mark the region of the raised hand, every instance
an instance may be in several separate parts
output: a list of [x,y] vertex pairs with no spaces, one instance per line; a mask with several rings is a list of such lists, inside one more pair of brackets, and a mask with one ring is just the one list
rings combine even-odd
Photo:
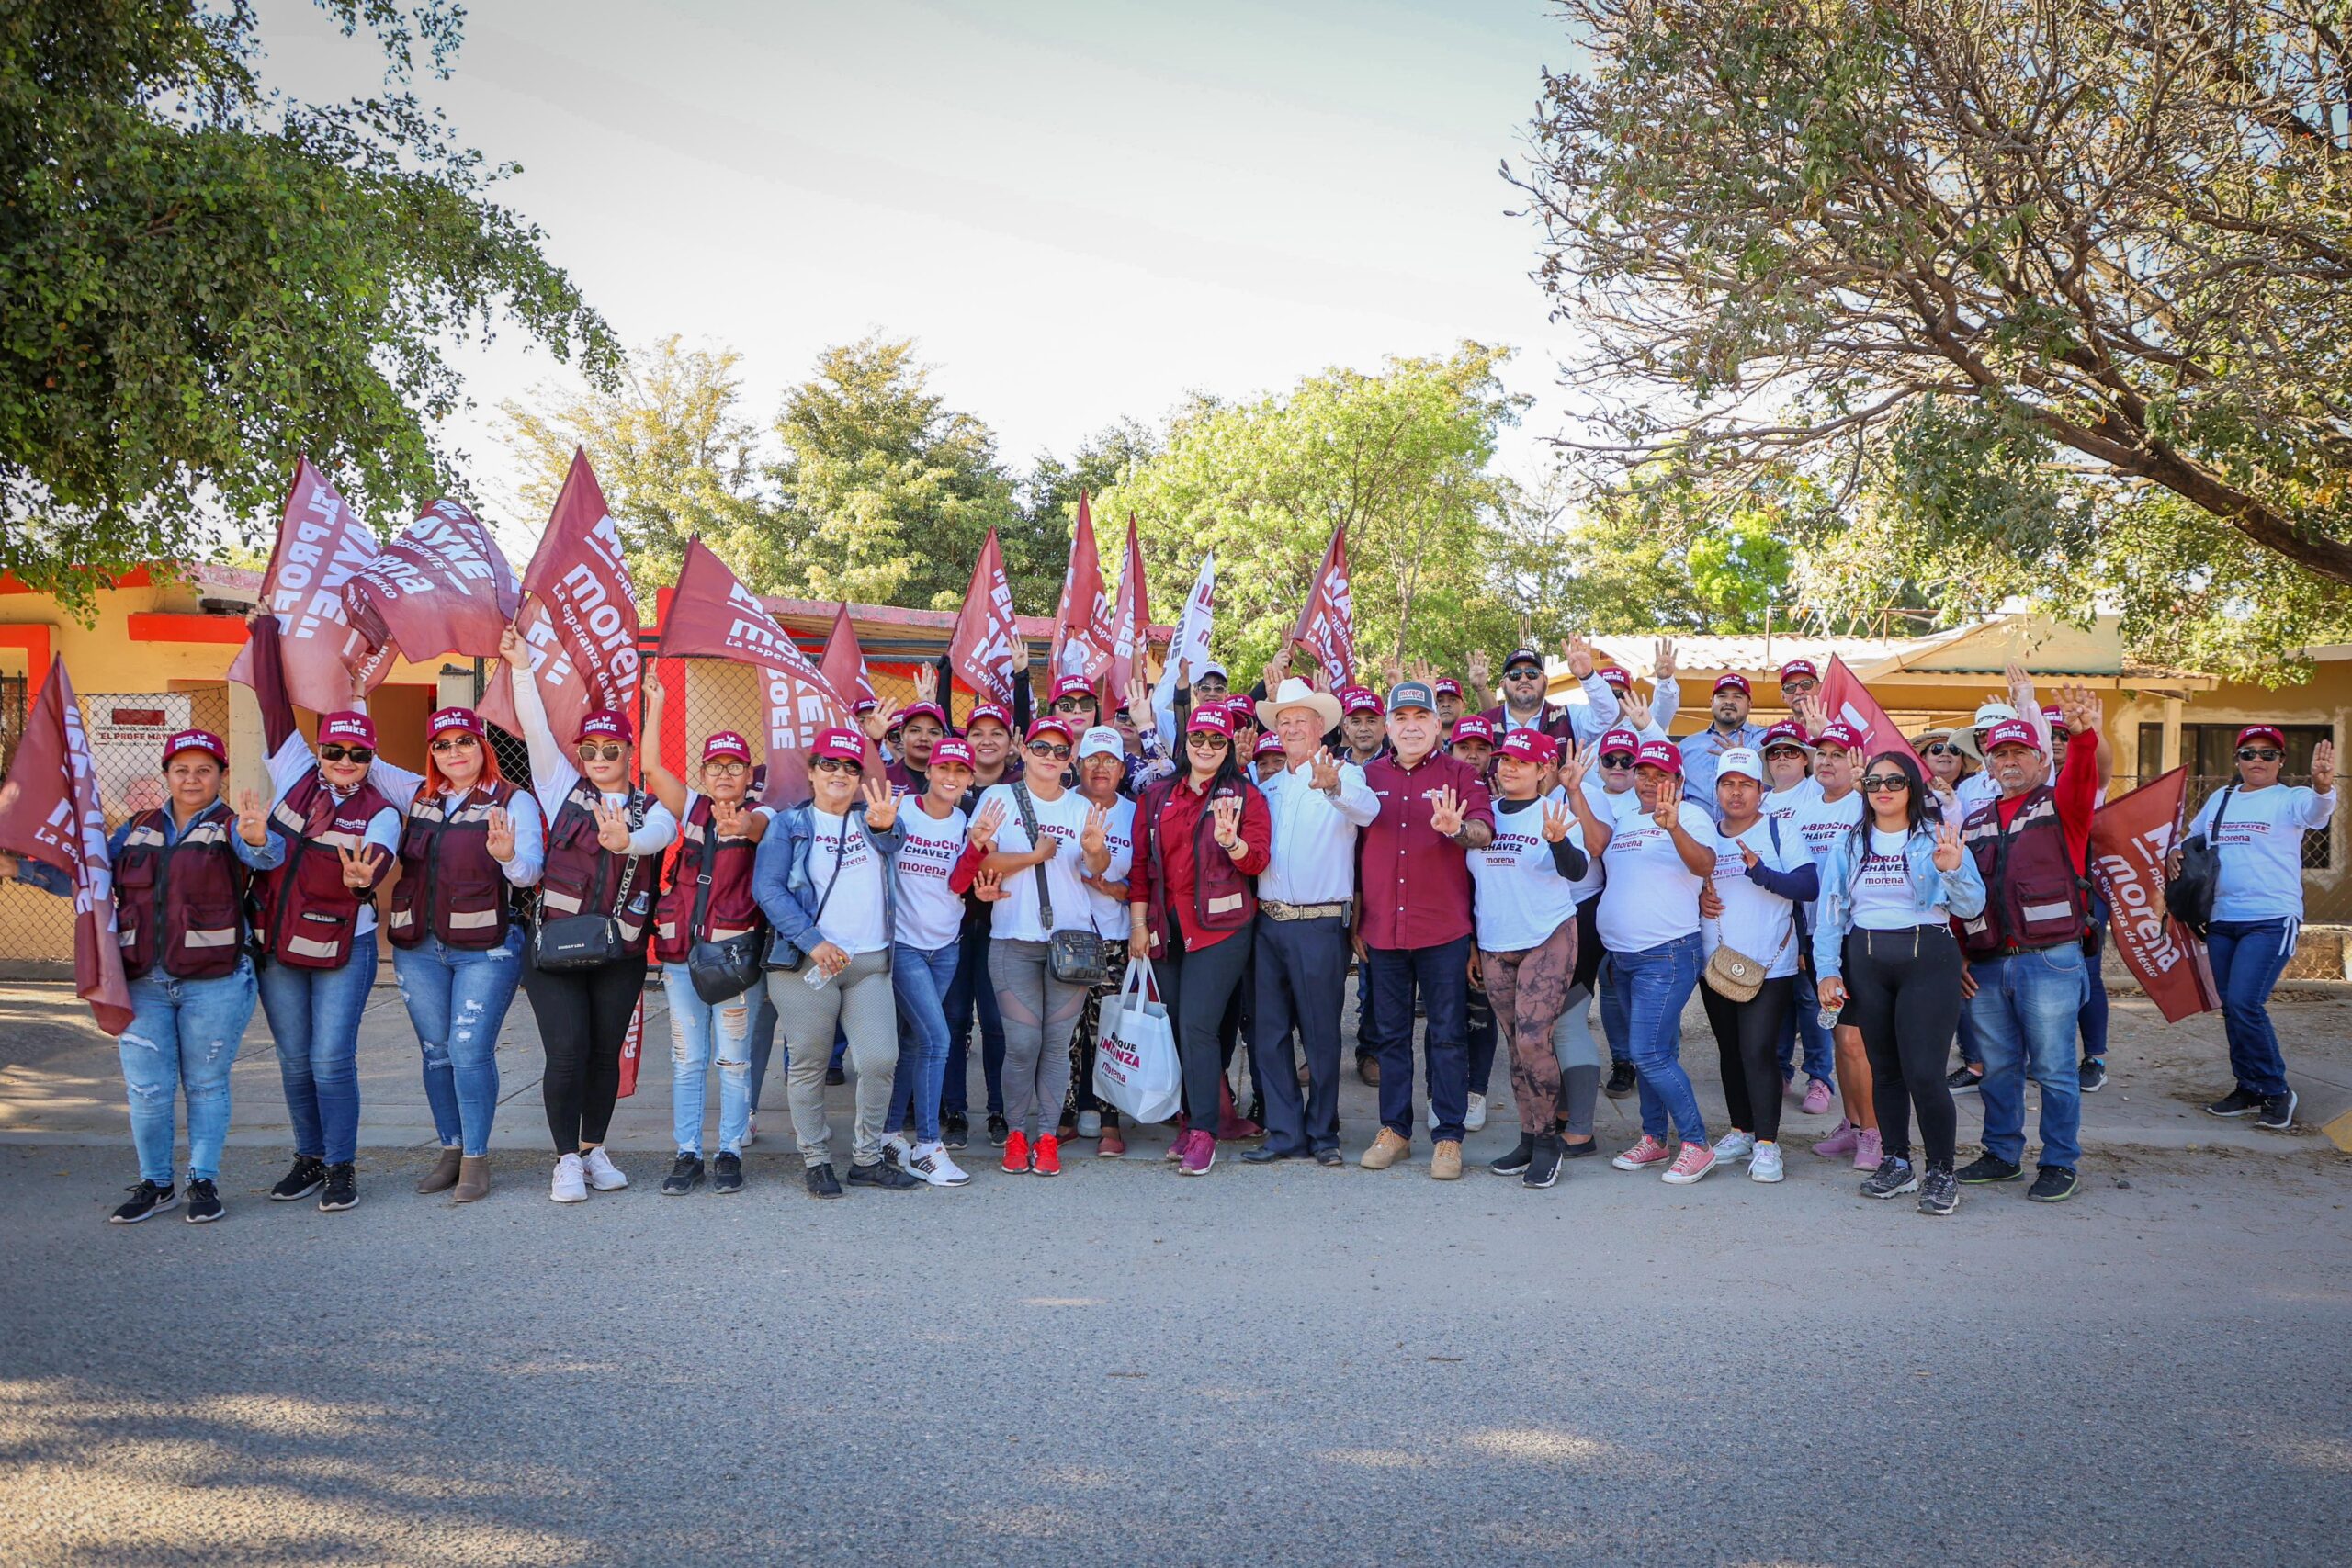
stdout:
[[1405,680],[1404,664],[1400,654],[1392,654],[1385,660],[1384,671],[1388,684],[1392,687]]
[[1653,711],[1649,703],[1628,689],[1617,694],[1621,723],[1638,732],[1648,728],[1652,722]]
[[1724,909],[1724,903],[1711,878],[1702,883],[1698,904],[1699,913],[1704,919],[1720,919]]
[[866,779],[862,785],[866,826],[873,831],[886,831],[894,826],[899,808],[899,797],[887,780]]
[[2070,733],[2088,732],[2096,736],[2103,720],[2103,701],[2086,686],[2077,684],[2060,688],[2059,699],[2062,718]]
[[251,848],[261,848],[266,843],[267,833],[266,810],[258,795],[250,789],[240,794],[237,816],[237,833]]
[[1318,748],[1311,762],[1310,784],[1312,788],[1329,794],[1337,792],[1340,786],[1340,775],[1338,762],[1328,748]]
[[1568,833],[1573,817],[1573,810],[1566,802],[1546,800],[1543,806],[1543,836],[1546,842],[1556,844],[1564,840]]
[[1938,829],[1936,846],[1933,855],[1933,863],[1939,871],[1949,874],[1959,870],[1963,853],[1960,828],[1957,823],[1946,819]]
[[1148,688],[1142,679],[1131,679],[1127,684],[1125,694],[1125,706],[1134,726],[1138,729],[1153,728],[1156,722],[1149,701]]
[[1760,863],[1760,857],[1751,846],[1743,840],[1738,841],[1739,850],[1745,869],[1752,870]]
[[373,873],[372,857],[368,848],[364,846],[356,850],[337,846],[337,852],[341,864],[342,880],[345,886],[354,889],[365,889],[370,885]]
[[1006,815],[1001,800],[991,800],[983,806],[970,823],[967,831],[967,844],[984,853],[994,851],[997,833]]
[[749,822],[752,813],[750,808],[738,803],[712,800],[712,818],[717,836],[723,838],[740,838],[748,836]]
[[915,692],[917,700],[922,703],[937,703],[937,671],[935,665],[924,663],[917,666],[914,676]]
[[618,853],[628,849],[630,833],[627,813],[600,801],[594,808],[594,814],[598,829],[597,837],[600,846],[608,852]]
[[1560,773],[1562,784],[1572,793],[1580,789],[1595,762],[1598,755],[1598,743],[1578,747],[1570,741],[1560,763]]
[[867,714],[862,722],[864,730],[868,739],[877,743],[881,741],[901,711],[901,705],[889,697],[881,697],[876,707]]
[[1674,679],[1678,670],[1675,643],[1670,637],[1657,638],[1654,650],[1652,678],[1654,683]]
[[1417,659],[1412,662],[1411,671],[1412,678],[1428,683],[1433,687],[1439,674],[1433,663],[1426,659]]
[[1469,683],[1483,690],[1491,688],[1491,662],[1489,654],[1482,648],[1473,649],[1467,657],[1466,676]]
[[514,626],[509,625],[502,630],[499,649],[500,656],[512,669],[527,673],[529,667],[529,655],[526,642]]
[[1463,831],[1464,807],[1457,792],[1450,786],[1426,792],[1424,797],[1431,803],[1431,828],[1442,836],[1452,838]]
[[1662,787],[1656,806],[1649,814],[1657,826],[1671,833],[1679,821],[1680,798],[1671,787]]
[[662,684],[659,680],[642,682],[640,686],[643,706],[643,728],[648,735],[658,734],[666,700]]
[[1294,658],[1293,649],[1285,643],[1267,663],[1262,673],[1262,680],[1269,692],[1272,692],[1290,672]]
[[1580,682],[1592,674],[1595,665],[1593,649],[1589,640],[1578,635],[1572,635],[1563,639],[1562,647],[1568,662],[1572,677]]
[[1227,795],[1218,798],[1211,804],[1214,819],[1213,834],[1217,844],[1230,852],[1239,847],[1241,842],[1238,829],[1242,809],[1242,800],[1237,796]]
[[1817,692],[1797,696],[1792,699],[1792,711],[1810,738],[1817,737],[1828,722],[1825,701]]
[[492,807],[489,812],[485,835],[485,848],[492,858],[503,864],[511,861],[515,853],[515,840],[512,818],[503,807]]
[[1108,853],[1107,834],[1108,809],[1100,806],[1090,806],[1087,811],[1080,840],[1082,851],[1089,855],[1102,855]]
[[1333,690],[1332,677],[1329,670],[1318,658],[1312,666],[1308,679],[1311,688],[1317,692],[1329,694]]
[[2322,739],[2314,744],[2310,764],[2311,787],[2317,793],[2325,794],[2334,788],[2335,776],[2335,748],[2332,739]]
[[2005,663],[2005,679],[2012,702],[2022,716],[2030,706],[2035,705],[2035,686],[2031,676],[2019,660],[2012,659]]
[[976,898],[984,903],[990,903],[1001,900],[1006,896],[1000,874],[992,871],[983,870],[977,873],[972,886]]

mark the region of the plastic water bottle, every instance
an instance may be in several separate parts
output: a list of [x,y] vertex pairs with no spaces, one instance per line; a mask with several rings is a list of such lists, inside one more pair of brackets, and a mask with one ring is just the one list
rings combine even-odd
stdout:
[[812,957],[803,972],[803,983],[812,990],[820,989],[829,984],[831,977],[822,967]]

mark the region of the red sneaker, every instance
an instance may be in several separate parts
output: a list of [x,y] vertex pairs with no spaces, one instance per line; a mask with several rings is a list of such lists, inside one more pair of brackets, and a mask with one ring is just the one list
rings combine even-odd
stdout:
[[1025,1134],[1017,1130],[1009,1133],[1004,1148],[1001,1168],[1005,1173],[1017,1174],[1027,1173],[1031,1168],[1029,1146]]
[[1057,1176],[1062,1172],[1058,1153],[1059,1138],[1051,1134],[1041,1134],[1037,1142],[1034,1162],[1031,1168],[1034,1173],[1042,1176]]
[[1126,1151],[1126,1145],[1121,1129],[1114,1126],[1105,1125],[1097,1145],[1096,1154],[1101,1158],[1122,1158]]

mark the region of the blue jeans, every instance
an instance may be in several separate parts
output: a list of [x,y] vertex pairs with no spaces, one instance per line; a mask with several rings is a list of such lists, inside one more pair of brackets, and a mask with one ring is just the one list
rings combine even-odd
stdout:
[[1436,1116],[1435,1141],[1462,1140],[1468,1089],[1467,1012],[1469,936],[1439,945],[1417,949],[1367,948],[1365,966],[1370,976],[1375,1047],[1380,1063],[1379,1113],[1384,1127],[1410,1141],[1413,1118],[1413,1029],[1416,992],[1420,998],[1426,1028],[1424,1044],[1429,1097]]
[[1803,1069],[1809,1079],[1834,1085],[1834,1047],[1829,1032],[1819,1025],[1817,1006],[1804,1005],[1807,997],[1818,990],[1809,965],[1800,969],[1794,1004],[1784,1012],[1778,1037],[1777,1053],[1783,1080],[1791,1079],[1801,1042]]
[[1616,954],[1604,953],[1597,976],[1601,1020],[1612,1063],[1631,1063],[1632,1057],[1629,1046],[1630,989],[1628,974],[1616,963]]
[[959,961],[944,1001],[949,1043],[944,1073],[941,1107],[943,1115],[964,1117],[968,1110],[968,1037],[976,1011],[981,1034],[987,1111],[992,1116],[1003,1114],[1002,1070],[1005,1054],[1005,1035],[995,993],[987,975],[989,929],[985,920],[966,926],[961,939]]
[[1974,1020],[1972,1010],[1963,1004],[1955,1031],[1962,1063],[1982,1075],[1985,1067],[1981,1027]]
[[1706,1143],[1707,1134],[1693,1087],[1679,1059],[1682,1013],[1697,984],[1701,965],[1702,938],[1695,932],[1639,952],[1610,954],[1626,993],[1627,1050],[1638,1075],[1638,1092],[1644,1133],[1663,1142],[1668,1138],[1669,1122],[1683,1142]]
[[2101,962],[2106,943],[2109,912],[2103,901],[2095,899],[2092,912],[2093,938],[2086,955],[2086,990],[2077,1025],[2084,1056],[2087,1058],[2103,1058],[2109,1050],[2109,1002],[2101,974]]
[[2291,922],[2279,919],[2259,921],[2212,921],[2208,931],[2208,956],[2215,985],[2221,995],[2230,1061],[2235,1084],[2251,1093],[2267,1097],[2290,1093],[2282,1055],[2267,1007],[2267,998],[2292,953]]
[[949,1050],[944,998],[959,969],[961,941],[931,951],[900,942],[893,944],[891,977],[899,1027],[898,1063],[891,1100],[882,1126],[893,1132],[911,1121],[917,1143],[939,1142],[942,1089]]
[[1977,989],[1963,1010],[1973,1019],[1985,1068],[1981,1085],[1985,1151],[2011,1164],[2021,1163],[2024,1148],[2024,1080],[2029,1075],[2040,1088],[2041,1166],[2074,1168],[2079,1162],[2080,1091],[2075,1034],[2084,995],[2085,962],[2079,943],[2070,942],[2044,950],[1969,961]]
[[679,1154],[701,1155],[708,1068],[716,1058],[720,1078],[719,1153],[741,1155],[752,1111],[750,1037],[758,998],[750,991],[716,1004],[705,1002],[695,989],[685,963],[663,963],[661,967],[671,1022],[672,1037],[673,1145]]
[[251,964],[243,960],[232,975],[202,979],[178,979],[157,968],[128,985],[134,1016],[119,1042],[133,1138],[142,1179],[164,1187],[173,1183],[176,1097],[183,1091],[187,1100],[190,1179],[216,1179],[231,1112],[231,1071],[256,999],[256,983]]
[[258,993],[275,1041],[297,1153],[336,1165],[355,1162],[360,1102],[356,1066],[357,1033],[379,964],[373,931],[358,938],[350,960],[340,969],[314,971],[271,961],[260,970]]
[[485,1156],[501,1086],[495,1052],[503,1023],[522,975],[523,931],[515,925],[501,946],[488,949],[452,948],[428,933],[415,948],[394,948],[393,963],[401,992],[423,1050],[423,1084],[441,1145],[475,1157]]

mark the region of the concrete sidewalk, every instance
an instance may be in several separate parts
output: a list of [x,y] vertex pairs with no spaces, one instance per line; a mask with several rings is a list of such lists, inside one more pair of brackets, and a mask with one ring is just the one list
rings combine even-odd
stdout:
[[[2082,1141],[2087,1153],[2128,1149],[2211,1150],[2333,1160],[2340,1157],[2319,1128],[2352,1105],[2352,983],[2283,988],[2273,1003],[2301,1102],[2296,1131],[2282,1135],[2205,1115],[2199,1107],[2229,1089],[2225,1043],[2217,1013],[2166,1027],[2136,988],[2114,994],[2109,1087],[2086,1099]],[[0,1144],[129,1145],[128,1117],[115,1047],[65,984],[0,982]],[[379,985],[365,1015],[359,1052],[363,1148],[419,1150],[436,1142],[421,1083],[418,1047],[396,987]],[[549,1148],[538,1089],[543,1058],[528,1000],[517,993],[500,1041],[501,1111],[492,1147],[537,1154]],[[621,1100],[608,1140],[616,1153],[672,1153],[669,1020],[659,984],[646,991],[645,1055],[635,1094]],[[287,1121],[271,1037],[258,1008],[232,1073],[232,1146],[287,1147]],[[1685,1018],[1683,1055],[1713,1128],[1724,1108],[1713,1040],[1695,998]],[[1489,1088],[1493,1119],[1464,1148],[1473,1163],[1499,1156],[1517,1136],[1506,1063],[1498,1061]],[[780,1039],[759,1114],[762,1153],[791,1152]],[[1340,1111],[1346,1148],[1354,1154],[1376,1128],[1376,1093],[1348,1072],[1343,1078]],[[1611,1150],[1639,1135],[1636,1101],[1602,1099],[1595,1128]],[[1782,1130],[1792,1147],[1806,1146],[1836,1126],[1837,1115],[1808,1117],[1786,1104]],[[984,1094],[977,1052],[970,1055],[974,1161],[982,1157]],[[1980,1134],[1977,1096],[1959,1095],[1962,1158]],[[830,1094],[837,1155],[843,1153],[850,1089]],[[716,1073],[707,1076],[706,1148],[716,1146]],[[1168,1134],[1150,1128],[1137,1142],[1138,1151],[1155,1156]],[[2033,1097],[2030,1089],[2027,1133],[2031,1145]],[[1426,1157],[1427,1143],[1417,1135],[1415,1158]]]

